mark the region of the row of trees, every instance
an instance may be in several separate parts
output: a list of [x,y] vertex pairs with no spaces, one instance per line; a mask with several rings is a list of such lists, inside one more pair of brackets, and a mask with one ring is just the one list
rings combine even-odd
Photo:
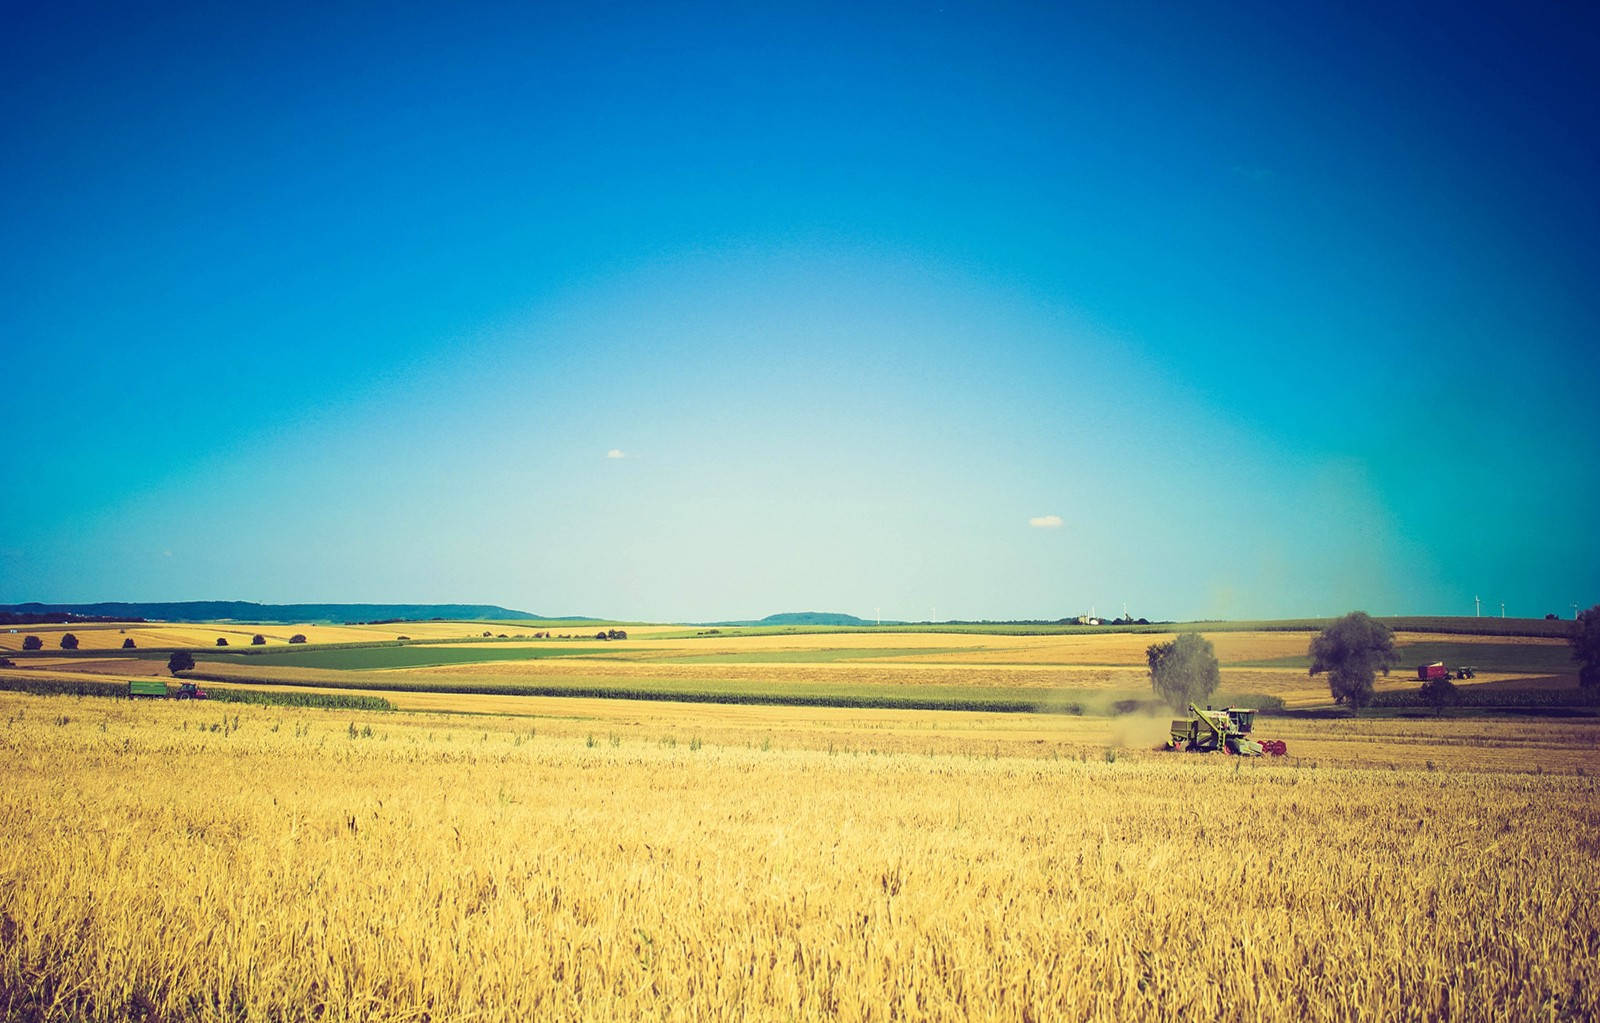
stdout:
[[[1334,701],[1357,712],[1372,702],[1377,673],[1387,674],[1398,661],[1392,629],[1363,612],[1355,611],[1337,620],[1311,640],[1309,675],[1326,674]],[[1147,658],[1153,690],[1178,711],[1213,694],[1220,683],[1219,665],[1211,642],[1198,633],[1183,633],[1173,640],[1148,646]],[[1578,615],[1569,639],[1579,665],[1579,685],[1588,688],[1600,686],[1600,604]],[[1447,677],[1426,682],[1420,689],[1423,699],[1439,709],[1457,699],[1456,687]]]
[[[65,633],[60,637],[59,644],[60,648],[66,650],[75,650],[79,648],[79,639],[73,633]],[[42,649],[43,641],[38,635],[26,635],[21,648],[25,651],[34,651]],[[263,634],[255,634],[251,640],[251,645],[256,646],[265,645],[267,641]],[[292,644],[304,644],[307,640],[303,634],[295,634],[287,641]],[[126,637],[122,644],[122,649],[136,649],[136,643],[132,637]],[[230,645],[226,637],[218,637],[215,646],[224,647]]]

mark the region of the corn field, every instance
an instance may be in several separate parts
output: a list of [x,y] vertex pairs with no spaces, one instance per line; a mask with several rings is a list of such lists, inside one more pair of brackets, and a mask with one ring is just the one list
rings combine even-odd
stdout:
[[[724,730],[705,743],[682,715],[664,730],[646,707],[627,723],[343,712],[303,708],[151,704],[0,693],[0,1015],[7,1020],[1048,1019],[1595,1019],[1600,1003],[1600,788],[1592,773],[1475,772],[1469,745],[1441,746],[1441,765],[1371,768],[1083,749],[1078,756],[895,751],[786,746]],[[1595,730],[1569,726],[1556,735],[1580,762],[1593,762]]]

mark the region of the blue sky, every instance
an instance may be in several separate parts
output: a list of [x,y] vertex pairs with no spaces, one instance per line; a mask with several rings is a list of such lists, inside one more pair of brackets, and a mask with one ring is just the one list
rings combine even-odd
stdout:
[[1600,601],[1600,452],[1594,437],[1600,330],[1596,15],[1581,5],[1290,7],[1274,5],[879,6],[530,5],[139,8],[56,5],[9,11],[0,49],[0,288],[11,472],[0,507],[0,600],[486,601],[541,612],[699,621],[815,608],[897,618],[1058,617],[1094,609],[1165,618],[1472,612],[1472,597],[1532,617]]

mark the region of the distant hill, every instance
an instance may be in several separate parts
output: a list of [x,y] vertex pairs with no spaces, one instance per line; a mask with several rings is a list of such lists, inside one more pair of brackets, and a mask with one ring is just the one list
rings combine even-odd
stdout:
[[275,624],[371,622],[439,619],[461,621],[502,620],[533,620],[541,616],[491,605],[436,604],[430,605],[394,604],[263,604],[240,601],[190,601],[186,602],[108,602],[77,604],[26,603],[0,606],[0,620],[8,616],[31,621],[79,619],[144,620],[190,622],[231,620]]
[[[807,611],[799,612],[774,614],[758,620],[716,622],[707,624],[722,626],[864,626],[875,624],[848,614]],[[904,624],[897,622],[886,622],[883,624]]]

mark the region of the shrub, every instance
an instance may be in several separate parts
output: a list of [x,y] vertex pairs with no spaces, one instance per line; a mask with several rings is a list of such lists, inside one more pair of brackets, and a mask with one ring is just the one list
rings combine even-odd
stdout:
[[305,635],[297,633],[290,637],[288,642],[291,644],[303,644],[307,642]]
[[216,641],[216,646],[221,647],[225,647],[229,645],[228,640],[224,637],[218,637]]
[[174,675],[181,671],[191,670],[196,666],[192,655],[186,651],[180,650],[172,653],[169,657],[167,666],[170,673]]
[[1580,685],[1585,688],[1600,687],[1600,604],[1580,613],[1572,624],[1569,638],[1574,657],[1580,664],[1579,679]]
[[70,633],[64,633],[59,642],[61,649],[68,650],[76,650],[79,646],[79,641],[75,635]]
[[135,641],[131,637],[124,639],[122,646],[123,649],[135,649],[136,647]]
[[24,638],[22,649],[27,651],[40,650],[43,644],[41,638],[35,635],[29,635]]
[[1434,709],[1436,714],[1441,714],[1443,709],[1447,706],[1460,704],[1461,698],[1459,690],[1449,678],[1437,678],[1425,682],[1418,690],[1422,700]]
[[266,645],[266,640],[263,634],[255,634],[251,640],[251,645],[255,646]]

